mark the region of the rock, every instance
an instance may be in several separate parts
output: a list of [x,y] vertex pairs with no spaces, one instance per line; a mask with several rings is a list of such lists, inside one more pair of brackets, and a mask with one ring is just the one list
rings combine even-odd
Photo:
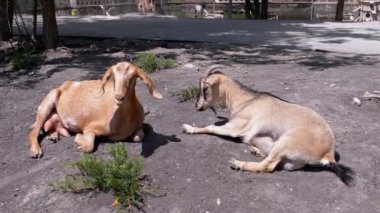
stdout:
[[184,64],[183,67],[184,68],[190,69],[194,69],[199,70],[199,68],[193,64],[191,63],[186,63],[188,64]]
[[221,199],[219,198],[217,198],[216,202],[219,207],[221,204]]
[[15,127],[14,125],[13,131],[15,132],[19,132],[21,129],[22,128],[18,125],[16,125]]
[[110,55],[112,58],[125,58],[125,56],[126,56],[124,52],[120,51],[122,52],[117,52]]
[[354,96],[353,101],[354,103],[359,106],[361,105],[361,102],[359,98],[355,97]]

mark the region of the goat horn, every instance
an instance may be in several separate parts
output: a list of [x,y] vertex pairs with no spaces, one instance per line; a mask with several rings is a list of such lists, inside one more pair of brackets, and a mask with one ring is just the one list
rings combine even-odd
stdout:
[[204,75],[205,78],[209,76],[212,72],[213,71],[218,68],[222,68],[222,66],[220,65],[213,65],[207,70],[206,71]]

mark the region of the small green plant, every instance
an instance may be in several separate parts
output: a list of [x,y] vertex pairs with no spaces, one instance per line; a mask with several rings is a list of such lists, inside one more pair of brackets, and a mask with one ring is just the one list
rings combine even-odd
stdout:
[[85,154],[81,160],[72,164],[73,168],[78,169],[80,174],[68,176],[61,180],[56,181],[52,184],[55,189],[67,192],[73,192],[77,193],[88,190],[94,190],[96,189],[105,192],[112,191],[115,197],[115,202],[119,203],[123,206],[132,206],[141,207],[142,205],[141,196],[142,190],[139,183],[142,176],[143,163],[141,159],[131,159],[128,155],[128,151],[122,143],[112,146],[110,146],[108,150],[112,157],[112,160],[104,160],[92,154]]
[[15,70],[28,69],[34,66],[38,65],[42,63],[44,59],[44,56],[40,53],[32,53],[32,51],[25,49],[23,49],[18,51],[13,54],[12,59],[13,69]]
[[45,57],[43,54],[36,50],[36,47],[31,43],[27,41],[20,41],[17,46],[18,46],[11,58],[13,66],[13,70],[15,70],[28,69],[32,67],[40,64],[44,61]]
[[166,59],[162,56],[158,56],[153,53],[147,52],[149,53],[143,53],[139,54],[137,58],[134,62],[138,67],[144,70],[144,71],[148,73],[152,73],[162,69],[167,69],[172,68],[176,66],[176,61],[172,59]]
[[191,85],[184,89],[182,89],[178,92],[176,93],[172,93],[172,96],[179,96],[180,98],[180,102],[185,102],[189,100],[193,99],[198,96],[199,91],[199,87],[194,85]]

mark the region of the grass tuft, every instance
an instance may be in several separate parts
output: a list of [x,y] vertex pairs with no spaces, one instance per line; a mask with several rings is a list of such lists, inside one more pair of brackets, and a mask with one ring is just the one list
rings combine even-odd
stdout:
[[12,64],[13,66],[13,70],[29,69],[35,66],[42,64],[45,59],[45,57],[41,52],[37,51],[35,46],[32,44],[26,41],[21,41],[23,42],[19,42],[18,46],[17,51],[15,51],[11,57]]
[[162,69],[168,69],[177,66],[176,61],[172,59],[166,59],[162,56],[157,56],[156,54],[148,52],[149,53],[143,53],[139,54],[137,58],[134,62],[137,66],[143,70],[148,73],[151,73],[156,72]]
[[142,175],[143,163],[141,159],[132,159],[128,156],[128,152],[123,144],[119,144],[110,146],[108,150],[112,157],[112,160],[105,160],[100,158],[93,154],[84,154],[82,159],[72,164],[72,166],[80,171],[80,174],[65,177],[64,179],[56,181],[52,184],[55,189],[66,192],[73,192],[77,193],[89,190],[99,190],[104,192],[111,191],[113,192],[116,201],[125,207],[131,206],[142,207],[141,195],[140,182]]
[[192,99],[196,98],[199,92],[199,87],[194,85],[191,85],[184,89],[182,89],[178,92],[176,93],[172,93],[172,96],[179,96],[180,98],[180,102],[185,102]]

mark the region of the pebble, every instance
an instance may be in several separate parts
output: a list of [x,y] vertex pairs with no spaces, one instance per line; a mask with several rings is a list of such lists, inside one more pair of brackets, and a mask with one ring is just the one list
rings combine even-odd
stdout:
[[123,52],[117,52],[110,55],[112,58],[125,58],[125,53]]
[[359,106],[361,105],[361,102],[359,98],[355,97],[354,96],[353,101],[354,103]]
[[333,83],[328,86],[333,87],[336,85],[336,84]]
[[216,201],[217,205],[221,206],[219,205],[221,205],[221,199],[219,198],[218,197]]
[[190,63],[186,63],[188,64],[183,65],[184,68],[193,69],[193,68],[197,69],[197,68],[194,64]]
[[15,132],[19,132],[21,129],[22,128],[18,125],[16,125],[15,127],[14,125],[13,131]]

